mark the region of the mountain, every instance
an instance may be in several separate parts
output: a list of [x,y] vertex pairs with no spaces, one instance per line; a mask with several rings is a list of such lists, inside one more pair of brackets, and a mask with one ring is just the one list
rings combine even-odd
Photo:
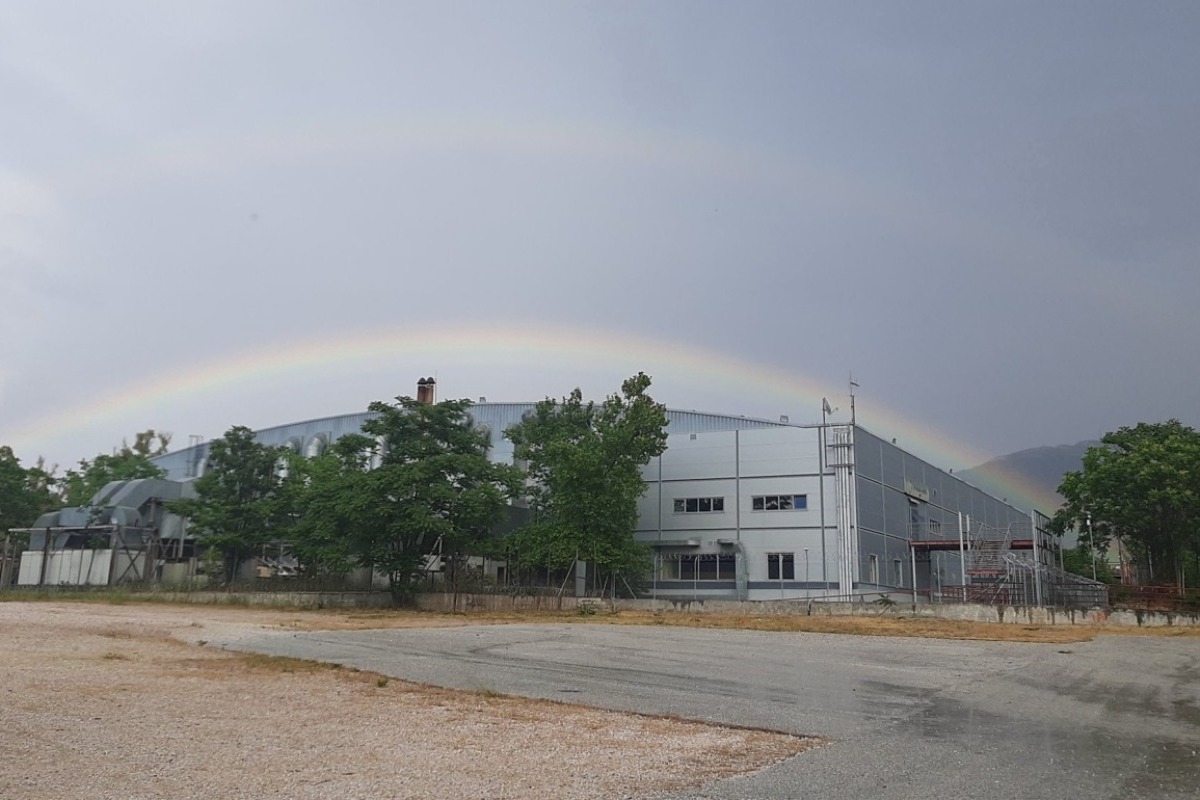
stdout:
[[1001,456],[957,474],[976,486],[999,496],[1008,496],[1012,491],[1011,480],[1015,478],[1035,489],[1046,498],[1058,498],[1057,488],[1066,472],[1080,469],[1082,458],[1087,449],[1101,443],[1095,440],[1088,440],[1073,444],[1032,448]]

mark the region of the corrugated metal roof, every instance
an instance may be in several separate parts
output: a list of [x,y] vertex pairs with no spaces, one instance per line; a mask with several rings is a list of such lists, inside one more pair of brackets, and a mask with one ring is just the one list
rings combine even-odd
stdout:
[[[368,412],[354,413],[292,422],[261,429],[255,432],[258,441],[269,446],[291,446],[303,453],[314,438],[320,436],[328,443],[348,434],[360,432],[362,424],[373,415]],[[668,433],[677,434],[773,427],[790,427],[785,423],[747,417],[689,410],[667,409]],[[535,402],[482,402],[471,405],[470,414],[476,425],[486,426],[491,436],[494,450],[503,453],[512,449],[503,436],[507,428],[521,421],[522,417],[536,406]],[[209,442],[155,457],[151,461],[168,472],[168,478],[180,481],[195,476],[196,466],[207,458]]]

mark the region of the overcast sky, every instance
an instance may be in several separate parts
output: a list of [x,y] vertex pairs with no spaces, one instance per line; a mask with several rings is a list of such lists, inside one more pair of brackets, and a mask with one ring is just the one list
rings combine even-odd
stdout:
[[[1200,10],[1197,2],[653,2],[5,2],[0,2],[0,436],[27,464],[40,455],[67,466],[148,427],[214,438],[234,423],[260,427],[364,408],[369,401],[413,392],[418,376],[437,374],[441,396],[533,401],[580,385],[595,396],[640,368],[653,374],[657,397],[672,406],[818,422],[822,394],[845,413],[848,375],[859,383],[859,422],[904,442],[923,429],[956,444],[933,456],[947,462],[1090,438],[1137,421],[1200,421]],[[316,341],[341,346],[342,360],[273,357],[312,350]],[[351,343],[395,341],[387,353]]]

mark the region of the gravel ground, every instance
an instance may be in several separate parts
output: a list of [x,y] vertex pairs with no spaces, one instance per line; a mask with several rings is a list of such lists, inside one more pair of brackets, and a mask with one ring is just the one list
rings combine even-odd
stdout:
[[0,799],[27,800],[72,797],[135,799],[236,798],[515,798],[552,796],[563,799],[633,797],[697,787],[728,776],[749,773],[802,752],[815,742],[785,735],[590,709],[555,703],[423,687],[352,670],[224,652],[199,644],[264,631],[322,627],[331,617],[300,612],[188,606],[0,602]]

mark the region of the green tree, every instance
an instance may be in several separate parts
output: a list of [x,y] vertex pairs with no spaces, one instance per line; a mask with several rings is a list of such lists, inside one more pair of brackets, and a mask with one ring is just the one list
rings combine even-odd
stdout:
[[221,555],[224,565],[224,580],[229,583],[235,578],[238,564],[263,545],[287,534],[287,520],[280,517],[280,507],[276,497],[280,481],[277,473],[283,450],[257,443],[250,428],[236,426],[227,431],[222,438],[212,442],[209,452],[209,465],[203,475],[195,481],[196,498],[174,502],[171,509],[189,519],[201,545],[215,550]]
[[[472,425],[467,399],[426,405],[408,397],[399,397],[396,404],[373,402],[368,410],[376,415],[361,427],[366,436],[340,439],[342,485],[351,487],[348,498],[342,499],[333,518],[344,520],[355,537],[354,549],[358,562],[387,574],[396,603],[408,601],[424,569],[425,559],[440,544],[442,553],[457,553],[486,537],[503,518],[509,501],[520,488],[521,471],[511,466],[494,463],[488,458],[489,436]],[[355,449],[380,465],[359,477],[349,478],[355,467],[347,460]]]
[[11,528],[19,528],[31,526],[40,514],[56,507],[57,503],[53,492],[54,478],[40,460],[35,466],[27,468],[22,466],[10,447],[0,445],[0,535]]
[[641,469],[666,448],[668,422],[664,407],[646,394],[652,380],[641,372],[623,382],[620,393],[609,396],[603,403],[584,402],[579,388],[560,401],[547,399],[537,404],[532,414],[506,432],[515,445],[515,457],[528,463],[533,522],[512,536],[512,551],[519,566],[565,570],[578,560],[592,562],[597,570],[615,581],[617,574],[641,577],[648,565],[649,550],[634,539],[638,515],[637,502],[647,489]]
[[367,471],[367,452],[372,440],[360,434],[341,437],[326,453],[310,459],[288,452],[289,468],[277,491],[275,518],[291,520],[288,527],[292,548],[306,575],[317,577],[346,575],[358,562],[356,548],[371,523],[371,512],[375,507],[371,494],[371,481]]
[[77,469],[67,470],[60,482],[64,504],[68,506],[84,506],[109,482],[148,478],[160,478],[165,476],[165,471],[151,463],[150,458],[165,453],[170,441],[170,434],[149,430],[135,434],[135,441],[132,447],[124,441],[120,450],[116,450],[111,454],[101,454],[90,460],[80,460]]
[[1195,570],[1200,551],[1200,433],[1174,419],[1164,423],[1143,423],[1104,435],[1101,445],[1087,449],[1081,470],[1067,473],[1058,488],[1066,503],[1055,516],[1055,526],[1061,530],[1072,527],[1083,531],[1091,519],[1091,536],[1081,539],[1080,545],[1104,552],[1113,538],[1118,539],[1153,578],[1169,576],[1182,591],[1187,584],[1188,570]]
[[1095,576],[1096,579],[1106,583],[1115,583],[1117,579],[1103,554],[1088,546],[1085,540],[1081,540],[1078,547],[1063,549],[1063,564],[1066,571],[1088,578]]

